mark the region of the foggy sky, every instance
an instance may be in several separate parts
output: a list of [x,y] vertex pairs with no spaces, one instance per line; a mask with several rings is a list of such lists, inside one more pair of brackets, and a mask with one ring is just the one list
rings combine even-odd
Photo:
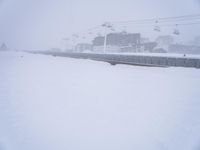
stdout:
[[[8,46],[13,49],[47,49],[53,47],[61,47],[62,38],[70,36],[70,35],[79,31],[84,30],[93,26],[98,25],[106,21],[118,21],[140,19],[144,19],[162,17],[178,16],[192,14],[196,14],[200,13],[200,0],[149,0],[151,1],[143,0],[0,0],[0,42],[6,42]],[[196,30],[200,31],[200,27],[196,27],[185,30],[185,36],[189,33],[193,36],[197,36],[199,34]],[[184,34],[179,38],[184,38]],[[152,30],[150,27],[149,32]],[[144,30],[144,36],[146,33]]]

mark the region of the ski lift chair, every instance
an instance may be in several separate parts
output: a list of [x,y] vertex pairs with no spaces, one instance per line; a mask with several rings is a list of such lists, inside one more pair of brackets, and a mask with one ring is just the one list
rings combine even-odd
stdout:
[[173,33],[174,34],[176,35],[180,35],[180,31],[177,29],[175,29]]
[[159,26],[155,26],[154,29],[154,31],[161,32],[161,28]]
[[176,26],[174,30],[173,34],[178,35],[180,35],[180,31],[178,29],[178,24],[176,24]]
[[160,26],[158,26],[158,21],[156,19],[155,24],[154,31],[158,32],[162,31],[161,30]]

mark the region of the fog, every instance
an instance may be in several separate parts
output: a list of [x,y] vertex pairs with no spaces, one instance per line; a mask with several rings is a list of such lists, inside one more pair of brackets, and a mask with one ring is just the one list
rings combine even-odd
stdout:
[[[62,47],[63,43],[62,39],[80,31],[85,30],[94,26],[99,25],[106,21],[121,21],[153,18],[177,16],[200,13],[200,0],[169,0],[165,1],[157,0],[152,0],[148,2],[144,0],[75,0],[16,0],[0,0],[0,42],[5,42],[10,49],[48,49],[54,47]],[[186,41],[190,40],[194,37],[199,35],[198,31],[200,30],[199,24],[195,26],[181,28],[182,32],[181,36],[176,38],[179,41]],[[141,32],[145,37],[153,38],[157,36],[152,30],[151,26],[147,28],[133,27],[131,31],[134,32]],[[173,29],[169,29],[160,34],[168,34]]]
[[0,0],[0,150],[123,150],[200,150],[200,77],[200,0],[75,0]]

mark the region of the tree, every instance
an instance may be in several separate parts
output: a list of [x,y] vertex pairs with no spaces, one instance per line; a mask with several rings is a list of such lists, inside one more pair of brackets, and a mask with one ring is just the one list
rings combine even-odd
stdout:
[[5,43],[2,43],[1,48],[0,46],[0,51],[4,51],[8,50],[8,49]]

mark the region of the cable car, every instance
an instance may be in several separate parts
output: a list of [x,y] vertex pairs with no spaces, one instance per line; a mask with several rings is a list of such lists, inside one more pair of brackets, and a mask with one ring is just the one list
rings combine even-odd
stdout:
[[106,22],[100,26],[104,27],[111,28],[112,26],[109,22]]
[[177,29],[175,29],[173,33],[174,34],[176,35],[180,35],[180,31]]
[[155,22],[156,24],[154,28],[154,31],[161,32],[161,29],[159,25],[158,27],[158,21]]

